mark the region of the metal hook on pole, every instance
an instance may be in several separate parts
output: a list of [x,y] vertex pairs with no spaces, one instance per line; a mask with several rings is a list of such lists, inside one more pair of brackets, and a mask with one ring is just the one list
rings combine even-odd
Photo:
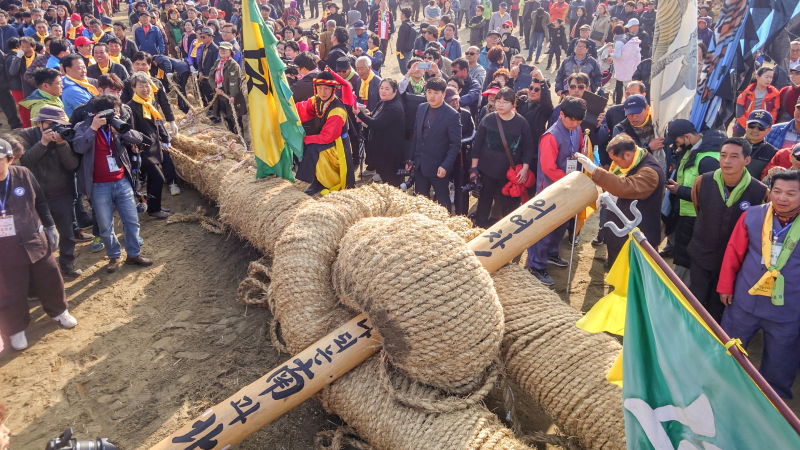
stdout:
[[602,201],[610,211],[617,215],[624,225],[622,228],[610,221],[606,222],[604,226],[609,228],[617,237],[622,237],[633,231],[642,221],[642,215],[636,206],[638,202],[638,199],[633,201],[630,206],[630,210],[635,218],[631,221],[619,208],[606,192],[600,196]]

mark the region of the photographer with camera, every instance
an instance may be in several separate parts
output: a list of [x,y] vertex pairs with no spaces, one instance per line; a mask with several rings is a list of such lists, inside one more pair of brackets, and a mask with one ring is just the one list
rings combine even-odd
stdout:
[[[71,128],[69,120],[62,108],[46,104],[37,107],[37,114],[31,119],[35,126],[20,130],[18,135],[22,141],[25,151],[19,159],[20,165],[27,167],[39,181],[60,238],[58,262],[63,275],[76,278],[83,272],[74,265],[74,253],[76,241],[73,225],[75,214],[73,204],[74,172],[78,167],[81,158],[75,153],[65,139],[74,137],[74,132]],[[81,240],[90,240],[94,236],[83,234]],[[54,69],[42,69],[36,74],[46,71],[54,71]]]
[[[104,94],[99,96],[92,101],[92,110],[94,114],[75,126],[74,148],[76,153],[83,155],[78,170],[78,191],[86,195],[91,199],[101,238],[110,261],[107,267],[107,272],[116,272],[121,262],[121,247],[113,228],[113,215],[115,208],[123,224],[125,237],[126,262],[143,266],[152,266],[152,260],[140,256],[140,245],[138,239],[140,229],[133,190],[135,169],[123,143],[138,146],[142,144],[143,136],[139,131],[131,130],[125,131],[120,125],[126,123],[119,120],[121,107],[120,99],[113,95]],[[109,117],[114,121],[109,126]],[[142,75],[133,75],[140,79]]]
[[0,139],[0,256],[0,312],[0,332],[9,336],[12,347],[18,351],[28,347],[25,331],[31,322],[30,308],[27,300],[30,293],[30,286],[34,286],[44,312],[65,328],[72,328],[78,323],[68,312],[63,280],[50,248],[59,245],[59,235],[50,212],[43,192],[32,172],[26,167],[12,165],[14,161],[14,154],[22,153],[22,147],[14,137],[2,135]]

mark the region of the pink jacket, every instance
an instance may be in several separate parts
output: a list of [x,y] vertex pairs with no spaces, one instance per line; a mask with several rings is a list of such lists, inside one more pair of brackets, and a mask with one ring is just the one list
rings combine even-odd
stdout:
[[641,61],[640,40],[634,36],[625,43],[622,49],[622,54],[620,58],[614,60],[615,78],[620,81],[625,82],[631,81],[634,72]]

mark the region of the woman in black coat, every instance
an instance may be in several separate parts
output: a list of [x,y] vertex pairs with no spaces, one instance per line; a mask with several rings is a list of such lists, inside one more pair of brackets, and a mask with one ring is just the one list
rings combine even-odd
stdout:
[[405,131],[405,114],[401,98],[398,94],[398,83],[390,78],[386,78],[381,81],[379,92],[381,100],[377,104],[375,110],[367,114],[361,110],[353,109],[359,119],[367,125],[369,132],[365,148],[366,152],[367,164],[375,169],[382,181],[398,188],[404,178],[396,172],[403,166],[405,143],[404,139]]

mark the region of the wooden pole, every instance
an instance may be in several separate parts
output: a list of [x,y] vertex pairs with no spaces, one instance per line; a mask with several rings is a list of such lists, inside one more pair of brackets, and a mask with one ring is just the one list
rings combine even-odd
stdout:
[[[209,410],[154,446],[151,450],[227,450],[307,399],[380,350],[382,341],[366,316],[362,313],[286,362]],[[594,184],[585,174],[574,172],[546,189],[497,224],[468,243],[490,274],[503,266],[527,248],[596,200],[598,193]]]
[[[634,231],[632,235],[687,300],[719,340],[724,343],[730,342],[730,338],[717,322],[710,315],[706,309],[677,275],[662,258],[641,232]],[[766,396],[784,418],[799,435],[800,433],[800,420],[758,371],[752,363],[741,351],[737,345],[729,347],[729,352]]]

